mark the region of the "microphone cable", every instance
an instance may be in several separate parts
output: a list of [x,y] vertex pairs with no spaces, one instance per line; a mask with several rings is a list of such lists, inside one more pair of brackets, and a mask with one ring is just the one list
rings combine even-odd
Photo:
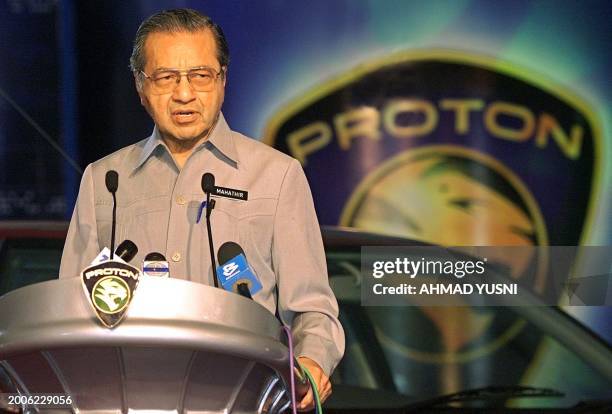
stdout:
[[296,394],[295,379],[294,377],[295,373],[293,345],[292,340],[292,336],[290,328],[283,324],[283,329],[287,335],[289,351],[290,377],[291,392],[290,390],[291,397],[292,407],[293,414],[297,414]]
[[315,413],[319,414],[323,414],[320,398],[314,379],[308,369],[300,365],[301,369],[303,370],[311,385],[311,389],[312,389],[315,402]]
[[[283,324],[283,329],[286,333],[288,338],[289,356],[290,360],[291,394],[292,410],[293,414],[297,414],[296,393],[294,373],[295,369],[294,362],[294,356],[291,329]],[[320,398],[316,384],[309,370],[300,364],[300,367],[306,376],[311,386],[315,403],[315,413],[319,414],[323,414]]]

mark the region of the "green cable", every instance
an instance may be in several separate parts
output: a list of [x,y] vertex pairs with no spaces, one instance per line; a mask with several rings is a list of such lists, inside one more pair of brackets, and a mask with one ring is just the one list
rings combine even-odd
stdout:
[[308,379],[310,383],[312,388],[315,401],[315,408],[317,413],[322,414],[323,414],[323,412],[317,387],[315,383],[314,379],[308,369],[303,366],[300,363],[300,366],[303,371]]

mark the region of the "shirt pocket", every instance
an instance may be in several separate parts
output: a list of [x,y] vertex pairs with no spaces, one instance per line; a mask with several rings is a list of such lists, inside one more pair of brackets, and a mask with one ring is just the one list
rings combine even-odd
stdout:
[[[129,200],[117,206],[116,245],[127,239],[133,241],[139,249],[135,260],[150,251],[165,251],[165,235],[167,231],[167,226],[169,210],[167,206],[169,202],[167,195],[162,195],[134,200]],[[110,246],[112,222],[112,204],[98,203],[96,209],[98,236],[101,246]]]
[[[270,264],[274,222],[277,200],[273,198],[254,198],[246,201],[221,198],[215,198],[215,207],[211,216],[211,220],[215,245],[220,247],[224,242],[231,241],[238,243],[244,250],[249,262],[255,261],[262,263]],[[204,220],[204,211],[201,218]]]

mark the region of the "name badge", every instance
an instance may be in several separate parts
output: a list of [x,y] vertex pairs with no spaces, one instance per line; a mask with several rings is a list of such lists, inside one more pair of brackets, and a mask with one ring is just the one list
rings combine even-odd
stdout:
[[214,190],[211,195],[222,197],[246,201],[248,200],[248,193],[247,191],[229,188],[217,186],[215,186]]

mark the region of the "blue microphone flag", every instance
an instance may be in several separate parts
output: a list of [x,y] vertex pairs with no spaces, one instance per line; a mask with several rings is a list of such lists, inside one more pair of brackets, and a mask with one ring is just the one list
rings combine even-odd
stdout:
[[260,282],[249,266],[244,254],[239,254],[222,265],[217,267],[218,279],[223,289],[237,293],[236,286],[240,283],[246,283],[252,296],[262,289],[262,286]]

